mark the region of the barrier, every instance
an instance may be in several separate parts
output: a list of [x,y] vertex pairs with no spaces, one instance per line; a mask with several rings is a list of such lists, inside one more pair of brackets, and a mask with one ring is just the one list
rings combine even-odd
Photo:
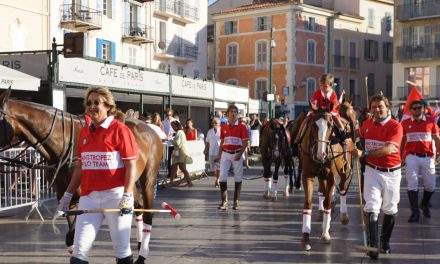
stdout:
[[206,164],[205,160],[205,156],[203,152],[205,147],[205,144],[203,140],[190,140],[192,141],[187,141],[187,143],[186,147],[189,154],[193,161],[193,163],[191,164],[187,164],[186,168],[190,174],[203,173],[205,173]]
[[[44,203],[57,197],[47,181],[44,170],[36,169],[31,169],[20,167],[10,166],[6,163],[2,161],[0,163],[0,176],[1,180],[0,197],[0,212],[13,209],[28,206],[32,206],[25,218],[27,221],[34,211],[37,212],[41,220],[44,221],[44,218],[38,208],[45,208],[50,215],[52,214],[44,205]],[[40,162],[42,158],[36,150],[31,148],[25,150],[25,148],[13,148],[2,152],[1,151],[0,156],[8,158],[16,158],[19,160],[36,164]]]

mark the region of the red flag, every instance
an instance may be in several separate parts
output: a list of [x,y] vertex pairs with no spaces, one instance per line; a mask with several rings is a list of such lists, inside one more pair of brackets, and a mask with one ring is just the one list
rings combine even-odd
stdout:
[[410,117],[411,115],[410,109],[409,108],[412,101],[417,100],[423,100],[423,98],[421,94],[418,89],[414,86],[412,86],[411,90],[408,96],[407,101],[404,108],[403,115],[401,121],[402,121]]

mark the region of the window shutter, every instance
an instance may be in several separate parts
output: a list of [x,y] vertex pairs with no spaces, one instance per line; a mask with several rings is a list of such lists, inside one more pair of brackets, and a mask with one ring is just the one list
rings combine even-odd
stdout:
[[130,21],[130,4],[128,2],[124,2],[124,21],[127,23],[131,22]]
[[431,44],[431,25],[425,25],[424,28],[424,42],[425,46],[427,44]]
[[115,42],[110,42],[111,58],[112,61],[116,61],[116,47]]
[[96,57],[100,59],[102,59],[102,39],[97,38],[96,41]]
[[378,58],[378,48],[379,44],[378,46],[379,42],[378,41],[374,41],[375,50],[374,59],[377,60]]
[[310,18],[306,17],[305,18],[305,22],[304,20],[305,24],[305,29],[308,30],[309,30],[309,20],[308,19]]
[[255,18],[254,21],[254,31],[258,31],[258,18]]
[[369,48],[370,50],[369,44],[369,40],[365,39],[364,42],[364,59],[369,59]]
[[134,21],[137,27],[139,27],[139,23],[141,23],[141,8],[142,7],[138,6],[136,8],[136,21]]
[[117,17],[117,1],[115,0],[110,0],[111,2],[111,17],[112,19],[116,19]]
[[87,34],[84,34],[83,47],[83,55],[86,56],[87,54]]
[[229,27],[229,21],[226,21],[224,25],[224,33],[225,35],[229,35],[230,34]]
[[267,18],[267,25],[266,30],[270,30],[272,27],[272,16],[268,17]]

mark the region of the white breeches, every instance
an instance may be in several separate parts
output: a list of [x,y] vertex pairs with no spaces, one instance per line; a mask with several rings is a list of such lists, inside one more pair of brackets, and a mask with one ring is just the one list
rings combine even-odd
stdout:
[[243,171],[243,158],[241,157],[239,161],[234,160],[236,154],[232,154],[224,152],[223,152],[221,156],[220,167],[220,182],[226,182],[229,174],[230,167],[232,166],[233,169],[235,182],[240,182],[242,181]]
[[413,155],[407,155],[405,160],[406,164],[406,177],[408,184],[408,191],[418,191],[419,186],[418,185],[418,173],[423,179],[424,189],[429,192],[433,192],[435,189],[436,183],[435,166],[435,162],[433,158],[427,157],[420,157]]

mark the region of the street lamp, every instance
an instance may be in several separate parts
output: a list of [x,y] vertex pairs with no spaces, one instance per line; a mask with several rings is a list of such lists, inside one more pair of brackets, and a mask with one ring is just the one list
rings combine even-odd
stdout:
[[[273,49],[275,46],[275,42],[273,38],[273,28],[271,28],[270,33],[270,57],[269,82],[269,94],[272,94],[272,57]],[[272,108],[272,101],[274,97],[274,95],[269,102],[269,118],[271,118],[273,117]]]

